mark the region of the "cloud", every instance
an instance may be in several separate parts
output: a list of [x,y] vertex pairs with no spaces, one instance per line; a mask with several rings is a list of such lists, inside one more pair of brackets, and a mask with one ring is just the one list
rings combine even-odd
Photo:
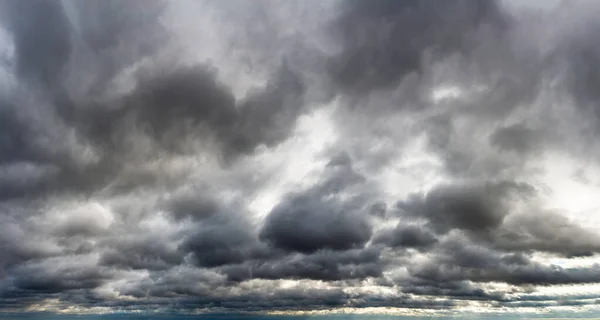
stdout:
[[535,149],[539,143],[536,139],[535,133],[533,130],[529,129],[521,124],[517,124],[498,129],[491,137],[491,144],[496,146],[501,149],[520,153],[524,153],[529,152]]
[[339,194],[349,187],[362,182],[363,177],[353,171],[347,155],[335,156],[328,165],[332,173],[310,189],[296,194],[291,194],[284,198],[269,214],[266,218],[260,233],[260,238],[278,248],[305,253],[311,253],[322,249],[345,250],[363,246],[370,238],[372,234],[370,217],[361,203],[350,199],[346,201],[338,200]]
[[[537,206],[538,191],[528,184],[507,181],[493,183],[458,185],[438,185],[423,196],[411,195],[407,201],[398,203],[399,214],[422,220],[439,234],[445,234],[454,230],[461,230],[474,239],[487,242],[492,247],[517,252],[537,251],[563,254],[568,256],[591,255],[597,252],[600,241],[596,236],[585,228],[572,222],[560,213],[540,210]],[[378,241],[390,244],[411,240],[424,245],[435,243],[435,237],[426,230],[413,226],[405,227],[411,236],[403,235],[402,226],[400,222],[395,230],[385,232],[378,236]],[[524,209],[518,209],[523,202],[529,205]]]
[[49,2],[39,1],[24,3],[16,1],[3,1],[3,6],[5,11],[3,19],[5,27],[11,31],[15,50],[15,68],[18,75],[32,82],[45,86],[49,86],[60,80],[60,75],[68,62],[72,46],[69,24],[63,7],[60,2],[56,1]]
[[250,2],[67,0],[30,1],[0,0],[0,277],[0,311],[90,312],[156,310],[167,312],[298,311],[372,307],[438,313],[480,308],[514,312],[536,308],[590,307],[600,294],[589,287],[600,282],[600,221],[596,218],[598,186],[597,119],[596,64],[599,52],[595,43],[597,5],[588,2],[536,10],[494,1],[457,0],[284,2],[260,0]]
[[115,267],[122,269],[147,270],[156,270],[167,269],[183,262],[183,255],[167,241],[169,239],[158,239],[154,237],[148,238],[136,237],[132,239],[122,238],[118,240],[118,242],[113,244],[101,255],[99,263],[101,265]]
[[192,252],[195,263],[200,266],[207,267],[212,267],[242,262],[249,258],[253,255],[255,239],[247,230],[247,226],[225,221],[220,222],[216,221],[214,225],[201,226],[190,238],[188,238],[181,249]]
[[527,184],[506,181],[470,185],[441,185],[430,191],[420,199],[416,195],[405,202],[399,202],[398,207],[407,214],[414,217],[428,219],[431,226],[440,231],[448,231],[456,228],[475,232],[488,231],[501,225],[510,208],[505,207],[505,201],[512,196],[523,196],[536,192]]
[[481,3],[474,1],[449,1],[441,4],[430,1],[412,1],[400,3],[382,0],[367,4],[360,1],[350,1],[342,3],[338,20],[334,24],[334,32],[338,34],[342,52],[331,61],[331,70],[333,79],[348,91],[356,93],[382,88],[390,88],[399,83],[403,77],[413,72],[420,73],[428,50],[435,55],[446,55],[469,50],[479,30],[488,25],[500,30],[504,27],[506,18],[494,2]]
[[[552,252],[569,256],[592,255],[600,250],[600,238],[592,232],[583,227],[573,223],[563,216],[559,214],[551,212],[540,212],[535,214],[535,219],[530,215],[516,215],[508,220],[506,224],[499,232],[497,238],[497,246],[513,250],[531,250]],[[543,219],[541,223],[539,219]]]
[[51,258],[40,262],[29,262],[19,267],[14,274],[15,279],[13,283],[14,287],[18,290],[40,293],[59,293],[75,289],[89,289],[98,287],[106,280],[110,278],[110,274],[88,262],[82,257],[63,260]]
[[362,245],[369,240],[371,233],[368,221],[350,212],[343,211],[343,207],[335,203],[321,202],[317,199],[299,196],[277,207],[271,212],[261,233],[261,238],[272,243],[275,247],[302,252],[312,252],[324,248],[343,250]]
[[403,225],[400,223],[393,229],[389,229],[381,232],[374,237],[374,243],[380,243],[390,247],[420,248],[426,248],[437,242],[436,237],[427,229],[417,225]]
[[301,254],[295,253],[279,256],[275,259],[249,261],[243,264],[227,266],[221,269],[231,281],[246,281],[252,279],[267,279],[271,280],[284,279],[300,280],[305,279],[331,281],[354,279],[360,279],[381,277],[383,269],[379,256],[380,252],[375,247],[365,249],[353,249],[345,251],[325,250],[309,254]]
[[520,285],[530,284],[537,285],[570,284],[597,282],[599,274],[597,265],[587,268],[572,268],[568,269],[557,266],[549,267],[532,261],[527,257],[519,253],[508,253],[494,250],[459,239],[450,240],[437,248],[438,253],[422,264],[418,264],[410,267],[410,273],[415,277],[427,283],[442,283],[468,280],[476,282],[499,282]]

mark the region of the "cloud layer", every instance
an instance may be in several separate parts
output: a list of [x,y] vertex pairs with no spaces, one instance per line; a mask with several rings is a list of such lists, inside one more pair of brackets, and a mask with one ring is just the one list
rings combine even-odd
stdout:
[[185,312],[208,311],[290,311],[373,307],[424,310],[527,310],[544,307],[588,310],[600,300],[600,220],[597,216],[600,180],[597,148],[600,51],[593,40],[600,30],[595,17],[600,7],[588,1],[533,8],[510,1],[445,0],[441,1],[202,1],[2,0],[0,23],[0,311],[128,311],[148,309]]

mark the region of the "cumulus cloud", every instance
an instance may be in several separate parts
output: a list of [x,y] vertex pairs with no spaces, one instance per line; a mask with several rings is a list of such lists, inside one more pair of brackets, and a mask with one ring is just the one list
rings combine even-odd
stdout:
[[588,288],[600,281],[600,220],[596,216],[599,189],[597,88],[600,51],[593,40],[599,29],[595,17],[600,7],[585,1],[533,9],[508,1],[449,0],[445,1],[226,1],[0,0],[0,311],[136,311],[150,308],[166,312],[253,311],[300,311],[374,307],[433,311],[478,307],[500,311],[547,307],[587,307],[597,303],[600,292]]
[[284,198],[267,216],[259,237],[274,246],[282,249],[306,253],[310,253],[323,249],[344,250],[363,246],[370,238],[372,233],[370,219],[360,198],[354,199],[350,195],[348,200],[342,201],[339,193],[348,187],[361,182],[363,177],[352,171],[348,163],[343,163],[348,159],[340,159],[338,155],[328,164],[333,166],[332,170],[339,170],[307,190],[298,194],[291,194]]

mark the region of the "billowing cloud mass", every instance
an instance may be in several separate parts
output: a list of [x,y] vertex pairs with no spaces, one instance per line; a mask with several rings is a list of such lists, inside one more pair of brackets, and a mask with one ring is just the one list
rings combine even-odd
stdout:
[[290,312],[371,307],[402,312],[482,311],[511,312],[594,310],[600,300],[600,164],[600,93],[599,3],[583,0],[564,3],[462,0],[334,0],[320,1],[0,0],[0,312],[98,312],[155,310],[169,312]]

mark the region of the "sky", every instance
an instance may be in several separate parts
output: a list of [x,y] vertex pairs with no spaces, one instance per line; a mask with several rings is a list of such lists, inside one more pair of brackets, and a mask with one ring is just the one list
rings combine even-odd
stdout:
[[530,315],[600,315],[600,119],[600,22],[598,1],[360,0],[177,0],[0,0],[0,314],[108,314],[117,313],[321,315],[345,313],[420,316],[459,314]]

